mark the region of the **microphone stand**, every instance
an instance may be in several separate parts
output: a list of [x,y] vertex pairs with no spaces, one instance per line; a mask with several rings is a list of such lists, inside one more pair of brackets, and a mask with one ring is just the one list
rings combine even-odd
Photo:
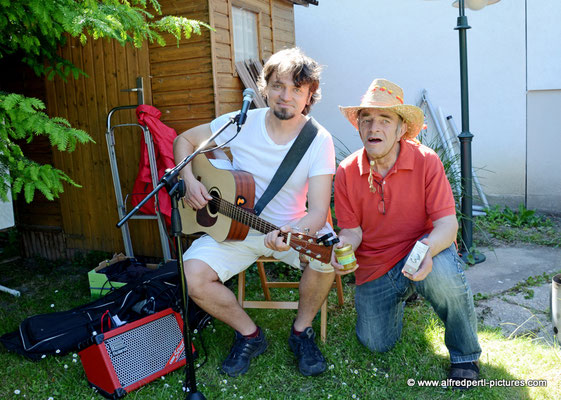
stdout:
[[[171,230],[175,240],[178,262],[178,272],[180,277],[182,294],[181,298],[183,311],[183,324],[184,350],[187,361],[186,370],[186,385],[189,385],[186,399],[197,400],[206,400],[205,396],[200,392],[197,391],[191,339],[190,331],[188,323],[188,289],[184,272],[183,254],[181,240],[180,236],[182,231],[182,226],[178,206],[179,201],[185,194],[185,187],[183,181],[177,179],[180,171],[199,154],[202,153],[204,148],[210,143],[228,127],[234,123],[239,121],[240,113],[236,117],[232,117],[220,129],[204,142],[190,155],[186,157],[172,169],[168,169],[161,179],[158,185],[136,206],[115,225],[119,228],[124,224],[151,198],[160,190],[165,186],[171,198]],[[241,128],[241,124],[238,124],[238,133]]]

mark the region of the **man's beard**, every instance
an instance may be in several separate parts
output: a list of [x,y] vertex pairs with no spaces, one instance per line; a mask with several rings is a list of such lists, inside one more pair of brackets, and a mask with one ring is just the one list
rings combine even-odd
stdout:
[[295,114],[291,114],[288,110],[284,109],[276,110],[278,109],[273,109],[273,112],[276,117],[280,120],[287,120],[291,119],[295,117]]

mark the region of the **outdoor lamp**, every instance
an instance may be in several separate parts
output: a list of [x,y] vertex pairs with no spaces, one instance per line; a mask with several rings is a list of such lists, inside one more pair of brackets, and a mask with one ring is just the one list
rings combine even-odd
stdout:
[[471,145],[473,137],[469,130],[469,110],[467,60],[467,52],[466,31],[471,28],[468,24],[467,18],[465,14],[465,2],[467,7],[473,10],[479,10],[488,5],[496,3],[501,0],[460,0],[456,0],[452,5],[459,8],[459,15],[455,29],[459,31],[460,69],[461,97],[461,108],[462,130],[459,136],[460,145],[461,178],[462,184],[461,211],[463,215],[462,220],[462,258],[466,261],[471,254],[471,261],[477,263],[484,261],[485,257],[479,253],[470,254],[473,242],[473,230],[472,175],[472,162]]
[[[465,3],[465,7],[466,7],[472,10],[476,11],[481,9],[488,5],[494,4],[500,1],[501,0],[466,0]],[[453,2],[452,6],[456,8],[460,7],[459,6],[460,1],[458,0],[457,0]]]

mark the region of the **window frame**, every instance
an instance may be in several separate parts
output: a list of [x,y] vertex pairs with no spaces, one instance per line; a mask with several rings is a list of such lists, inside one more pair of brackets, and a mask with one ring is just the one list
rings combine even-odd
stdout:
[[256,24],[257,26],[257,42],[258,58],[260,62],[263,58],[262,37],[262,28],[261,24],[262,18],[262,11],[258,8],[254,6],[248,4],[242,0],[228,0],[229,20],[230,49],[231,61],[233,76],[238,76],[235,65],[236,60],[235,57],[234,38],[233,19],[233,13],[232,8],[235,7],[255,13],[257,18]]

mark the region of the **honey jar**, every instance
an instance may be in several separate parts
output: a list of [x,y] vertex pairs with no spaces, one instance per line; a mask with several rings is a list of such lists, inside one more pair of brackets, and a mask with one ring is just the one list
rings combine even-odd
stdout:
[[336,258],[339,264],[343,265],[343,270],[348,270],[352,269],[357,265],[357,261],[351,244],[348,244],[342,247],[334,249]]

